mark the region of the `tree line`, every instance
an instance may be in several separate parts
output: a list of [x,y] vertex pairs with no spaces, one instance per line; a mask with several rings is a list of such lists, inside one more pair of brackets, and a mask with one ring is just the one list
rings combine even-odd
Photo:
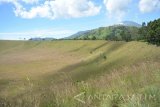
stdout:
[[142,26],[139,31],[139,32],[141,35],[141,39],[143,39],[149,43],[158,45],[159,47],[160,43],[160,17],[159,19],[152,21],[148,22],[147,25],[144,21],[142,24]]
[[125,42],[134,41],[145,41],[152,44],[156,44],[158,47],[160,44],[160,17],[159,19],[152,21],[148,22],[147,25],[144,21],[142,24],[142,27],[138,28],[139,27],[127,26],[120,25],[105,27],[101,27],[97,29],[89,30],[91,31],[82,34],[74,38],[76,40],[103,40],[120,41],[127,41]]

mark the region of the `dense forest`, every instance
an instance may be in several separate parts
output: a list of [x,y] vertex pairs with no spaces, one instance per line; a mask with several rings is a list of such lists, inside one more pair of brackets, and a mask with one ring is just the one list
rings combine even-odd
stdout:
[[160,45],[160,17],[159,19],[152,21],[151,21],[146,25],[145,21],[144,23],[143,21],[142,26],[139,31],[139,32],[141,35],[142,39],[143,39],[148,42],[152,44]]

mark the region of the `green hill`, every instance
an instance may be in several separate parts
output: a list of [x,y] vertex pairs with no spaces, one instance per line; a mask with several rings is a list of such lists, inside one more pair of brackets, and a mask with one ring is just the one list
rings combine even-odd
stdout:
[[[116,26],[103,27],[99,27],[101,28],[91,30],[84,33],[81,33],[75,34],[76,36],[73,35],[71,36],[72,38],[71,39],[76,39],[91,40],[96,40],[94,39],[103,40],[115,40],[119,41],[123,40],[128,41],[141,39],[140,38],[139,32],[138,34],[139,29],[138,27],[126,26],[118,25],[114,25]],[[74,37],[74,38],[72,37],[75,36]]]
[[160,49],[159,47],[142,42],[107,41],[99,40],[92,41],[88,40],[76,40],[78,41],[70,40],[58,40],[54,41],[0,41],[0,107],[45,107],[136,107],[158,107],[160,100],[160,55]]

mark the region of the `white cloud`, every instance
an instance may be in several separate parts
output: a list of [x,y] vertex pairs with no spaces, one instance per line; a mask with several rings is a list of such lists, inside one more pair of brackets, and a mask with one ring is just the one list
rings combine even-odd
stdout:
[[20,0],[28,4],[38,3],[40,1],[38,0]]
[[113,17],[119,20],[120,21],[126,13],[126,12],[128,8],[130,2],[131,4],[131,0],[104,0],[104,3],[109,14],[109,16]]
[[142,13],[153,12],[151,11],[159,10],[160,12],[160,0],[140,0],[139,4],[139,8]]
[[[16,16],[18,16],[24,18],[33,18],[40,17],[53,19],[58,18],[73,18],[84,17],[97,15],[100,11],[101,7],[100,6],[96,6],[91,0],[61,0],[45,1],[37,6],[32,7],[30,10],[26,10],[26,8],[18,1],[20,0],[0,0],[0,2],[8,2],[13,3],[15,7],[14,11]],[[29,4],[30,3],[38,3],[39,0],[21,0],[24,2]]]
[[40,1],[38,0],[0,0],[0,4],[1,3],[9,2],[7,3],[11,2],[9,3],[20,2],[21,1],[27,4],[39,3],[38,2]]
[[0,3],[12,3],[18,0],[0,0]]
[[50,18],[52,14],[50,12],[50,8],[46,5],[39,6],[31,8],[31,10],[27,11],[26,10],[22,5],[16,2],[15,4],[14,2],[15,7],[16,7],[14,11],[15,15],[20,17],[29,19],[37,17],[43,17]]
[[89,16],[93,16],[98,14],[100,10],[100,7],[97,6],[96,7],[94,3],[89,0],[68,0],[70,1],[64,0],[54,0],[56,1],[47,2],[47,5],[48,3],[51,7],[52,12],[54,13],[54,17],[78,17]]

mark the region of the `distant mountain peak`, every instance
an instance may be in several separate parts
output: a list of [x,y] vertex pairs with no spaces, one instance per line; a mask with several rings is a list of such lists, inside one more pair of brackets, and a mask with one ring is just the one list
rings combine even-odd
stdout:
[[91,30],[87,30],[85,31],[80,31],[68,37],[63,38],[65,39],[73,39],[82,35],[90,31]]
[[118,24],[120,25],[128,26],[141,27],[141,25],[133,21],[123,21]]

